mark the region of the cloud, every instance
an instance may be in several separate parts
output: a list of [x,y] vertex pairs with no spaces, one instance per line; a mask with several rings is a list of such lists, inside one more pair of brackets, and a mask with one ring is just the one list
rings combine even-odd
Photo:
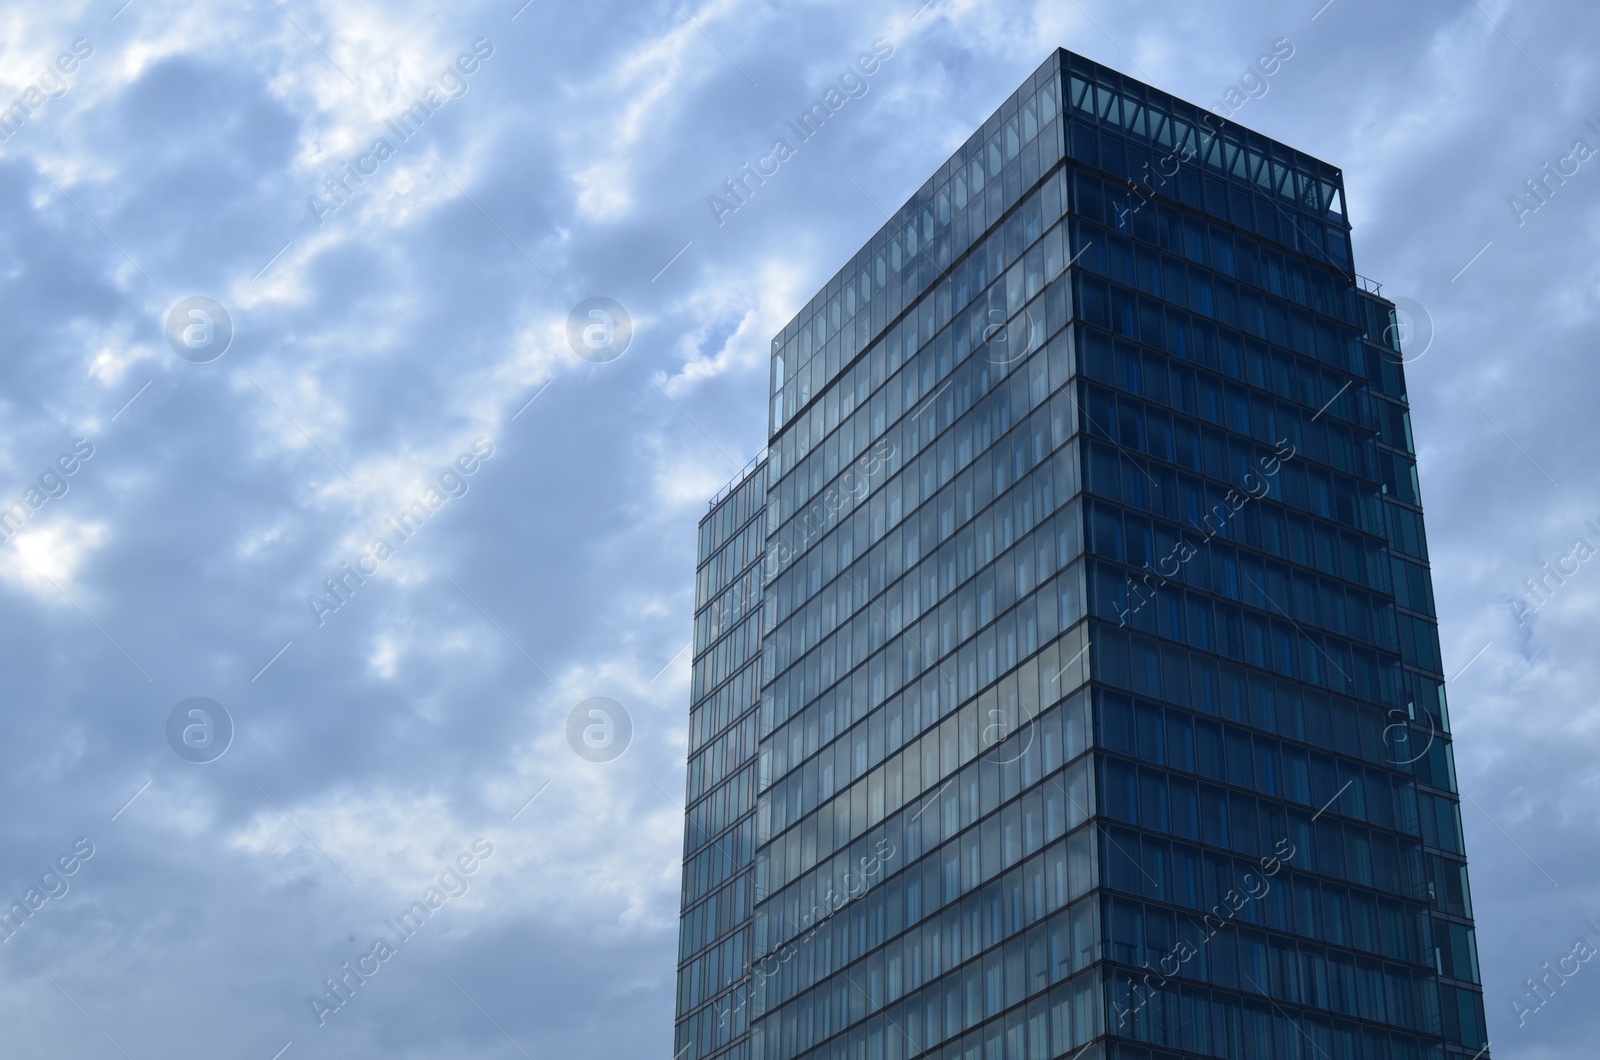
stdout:
[[106,524],[99,522],[86,523],[63,517],[19,530],[11,536],[8,547],[0,550],[0,578],[39,597],[59,601],[57,587],[67,589],[72,586],[81,567],[103,543],[108,533]]
[[[139,0],[124,8],[32,5],[0,13],[1,104],[79,37],[95,46],[71,84],[0,147],[0,498],[17,496],[80,435],[96,455],[0,549],[7,696],[0,731],[9,754],[0,897],[18,893],[80,835],[97,845],[69,893],[4,946],[0,1020],[17,1055],[90,1055],[110,1038],[130,1055],[308,1057],[672,1055],[695,529],[708,497],[765,445],[770,338],[1057,43],[1206,104],[1279,36],[1295,42],[1295,57],[1238,119],[1346,167],[1361,270],[1426,306],[1437,341],[1408,371],[1447,669],[1466,667],[1449,692],[1493,1040],[1522,1056],[1584,1056],[1600,1025],[1577,985],[1519,1028],[1506,1000],[1600,910],[1592,866],[1600,748],[1593,635],[1600,571],[1587,565],[1520,627],[1507,601],[1600,516],[1592,438],[1596,201],[1587,166],[1520,228],[1504,203],[1596,115],[1593,10],[1576,4],[1435,10],[1339,0],[1319,14],[1231,2],[1156,16],[1138,5],[946,2],[886,11],[831,0],[788,10],[723,0],[697,5],[275,4],[215,8]],[[324,1029],[307,1018],[305,997],[479,835],[496,847],[469,895]],[[897,48],[866,94],[835,117],[720,228],[705,202],[878,36]],[[306,603],[480,436],[496,453],[319,627]],[[170,353],[164,315],[196,294],[226,305],[235,339],[221,359],[197,365]],[[165,725],[178,701],[200,694],[224,704],[236,728],[227,754],[203,766],[174,755]],[[594,364],[568,345],[567,315],[595,295],[623,304],[636,326],[624,356]],[[573,707],[600,695],[630,712],[633,742],[613,763],[580,759],[565,736]],[[481,39],[494,53],[407,138],[388,126]],[[394,152],[320,220],[313,206],[381,137]]]

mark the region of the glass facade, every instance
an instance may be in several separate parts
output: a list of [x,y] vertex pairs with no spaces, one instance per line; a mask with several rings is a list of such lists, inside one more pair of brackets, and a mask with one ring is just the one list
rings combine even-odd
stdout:
[[686,795],[686,815],[676,1019],[679,1056],[721,1056],[741,1060],[750,1056],[746,1039],[755,838],[757,707],[759,703],[764,526],[762,518],[768,464],[760,459],[720,492],[699,527]]
[[676,1051],[695,1060],[1257,1057],[1416,1060],[1488,1055],[1420,500],[1393,308],[1354,275],[1339,170],[1066,52],[1056,52],[773,341],[769,454],[716,500],[701,526]]

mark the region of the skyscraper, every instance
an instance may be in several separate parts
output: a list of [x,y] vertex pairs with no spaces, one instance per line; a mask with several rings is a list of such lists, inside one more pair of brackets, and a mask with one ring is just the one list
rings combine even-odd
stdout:
[[1354,272],[1340,170],[1077,56],[1057,51],[773,340],[769,452],[721,493],[700,526],[676,1052],[690,1060],[983,1058],[1461,1060],[1488,1055],[1440,656],[1395,309]]

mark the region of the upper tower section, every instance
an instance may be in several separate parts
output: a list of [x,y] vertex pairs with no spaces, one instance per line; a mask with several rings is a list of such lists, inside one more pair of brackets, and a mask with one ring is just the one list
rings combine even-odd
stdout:
[[[769,438],[775,441],[836,376],[948,277],[948,269],[1044,174],[1065,156],[1127,185],[1134,196],[1173,198],[1354,276],[1340,169],[1063,49],[1058,49],[1024,82],[851,259],[773,340],[770,383]],[[1130,222],[1155,225],[1156,219],[1130,207]]]

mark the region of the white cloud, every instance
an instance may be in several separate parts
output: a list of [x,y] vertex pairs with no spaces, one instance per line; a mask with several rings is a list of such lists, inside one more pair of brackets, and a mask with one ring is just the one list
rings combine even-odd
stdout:
[[0,578],[41,598],[61,602],[57,589],[70,590],[82,565],[107,540],[108,528],[103,522],[85,522],[66,516],[45,517],[44,521],[27,523],[10,537],[7,547],[0,548]]

